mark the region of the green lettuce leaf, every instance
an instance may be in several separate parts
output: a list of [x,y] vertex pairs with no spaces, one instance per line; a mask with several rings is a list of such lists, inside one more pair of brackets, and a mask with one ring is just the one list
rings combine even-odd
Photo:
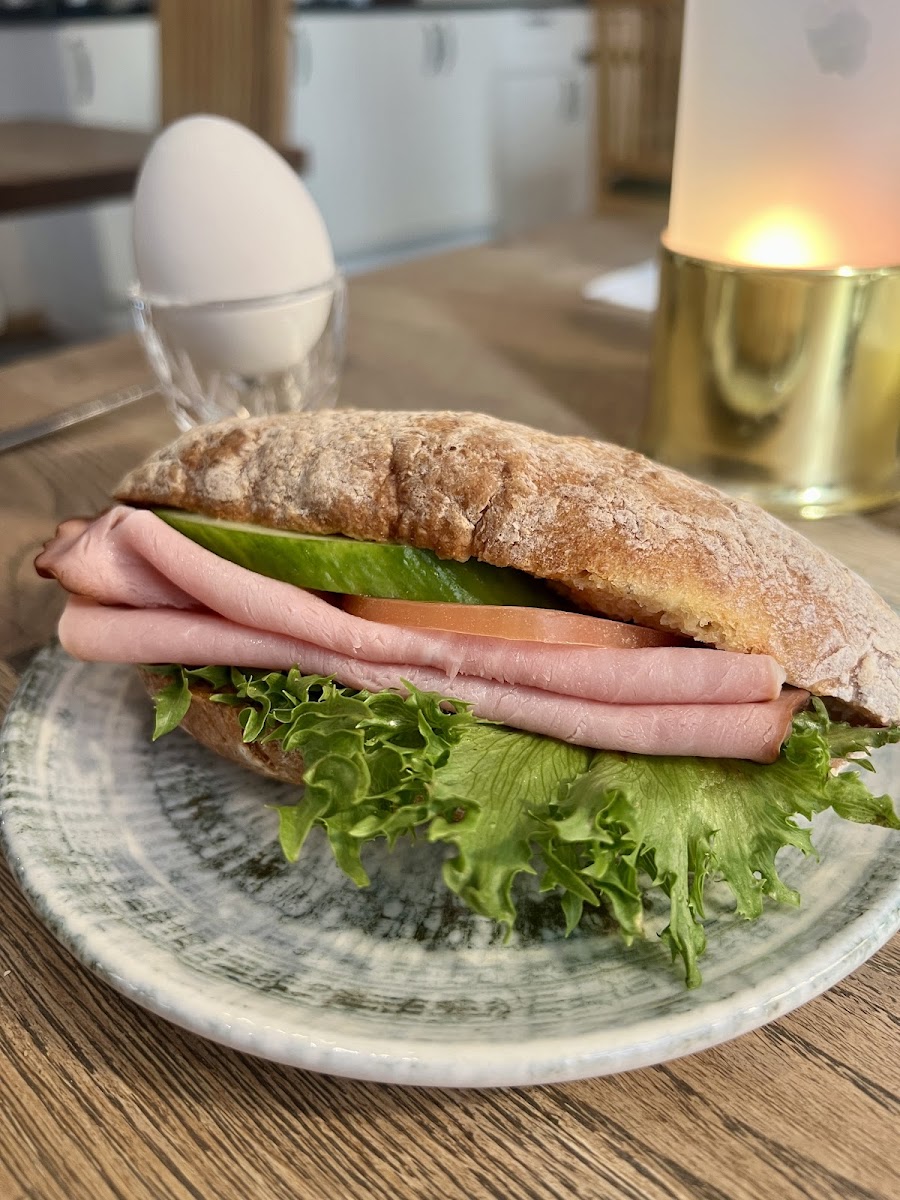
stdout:
[[296,669],[287,673],[232,670],[228,693],[211,697],[220,702],[242,701],[240,717],[245,742],[279,742],[284,750],[301,752],[305,766],[303,800],[279,809],[280,839],[285,856],[296,861],[312,827],[323,826],[338,864],[361,887],[369,882],[359,854],[364,843],[374,837],[385,836],[391,843],[444,810],[432,786],[435,773],[443,765],[465,729],[476,723],[465,705],[411,688],[405,698],[394,692],[366,693],[342,687],[326,677],[304,676]]
[[409,694],[357,692],[320,676],[211,667],[192,669],[175,666],[152,668],[173,678],[157,696],[155,738],[174,728],[188,710],[191,684],[203,684],[213,701],[238,707],[245,742],[274,742],[303,754],[305,773],[302,799],[279,809],[280,839],[285,856],[296,861],[313,826],[323,827],[339,866],[361,887],[369,882],[360,854],[368,840],[422,835],[456,851],[444,866],[444,881],[472,910],[512,928],[516,919],[513,881],[521,874],[536,875],[540,889],[558,893],[568,930],[575,928],[586,905],[604,907],[627,944],[643,934],[643,914],[648,891],[661,892],[668,900],[670,918],[662,936],[692,987],[701,982],[697,963],[705,948],[704,901],[709,880],[722,881],[733,893],[737,913],[750,920],[761,914],[765,898],[796,905],[800,897],[779,878],[775,857],[787,846],[807,855],[814,852],[806,821],[830,806],[844,819],[900,829],[900,821],[888,797],[871,795],[856,767],[869,768],[870,749],[900,740],[900,729],[868,729],[832,722],[820,701],[795,718],[790,737],[775,764],[594,752],[475,719],[465,704],[410,687]]
[[452,750],[445,765],[435,776],[433,793],[436,803],[451,816],[435,816],[428,829],[428,839],[453,844],[458,854],[443,866],[444,881],[473,911],[513,927],[516,914],[511,892],[514,879],[520,873],[536,873],[532,861],[543,815],[565,787],[588,768],[593,752],[543,737],[483,724],[473,726]]
[[[186,715],[190,706],[191,698],[188,681],[185,672],[179,668],[175,671],[171,682],[158,692],[154,697],[155,719],[152,741],[154,741],[177,728]],[[165,669],[160,668],[160,673]]]
[[765,766],[745,761],[645,756],[598,752],[589,770],[572,784],[547,827],[552,842],[573,847],[580,862],[580,877],[586,881],[607,862],[607,846],[596,835],[618,837],[618,855],[647,876],[670,900],[670,921],[662,935],[674,957],[682,958],[689,987],[700,983],[697,960],[707,946],[703,925],[705,885],[712,876],[726,883],[734,895],[738,914],[750,920],[761,915],[764,895],[796,906],[800,897],[779,879],[775,859],[779,851],[789,845],[808,855],[813,851],[809,829],[796,824],[795,816],[809,818],[831,806],[846,819],[900,829],[900,821],[887,796],[873,797],[855,772],[831,773],[835,747],[866,756],[869,748],[900,739],[900,731],[854,728],[830,722],[824,706],[817,701],[812,709],[799,715],[777,762]]

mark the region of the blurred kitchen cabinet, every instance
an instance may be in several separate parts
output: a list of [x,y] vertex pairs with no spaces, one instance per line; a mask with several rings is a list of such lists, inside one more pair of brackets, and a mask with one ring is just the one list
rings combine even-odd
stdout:
[[590,208],[594,150],[592,72],[583,62],[592,40],[590,9],[575,6],[561,9],[442,12],[307,14],[294,18],[289,140],[305,147],[311,160],[305,179],[328,224],[338,258],[351,266],[391,253],[443,246],[586,212]]
[[[338,258],[352,269],[394,255],[472,241],[585,212],[590,208],[595,155],[593,78],[582,59],[592,42],[589,6],[548,9],[440,10],[305,12],[291,17],[292,53],[287,140],[309,152],[306,181],[327,222]],[[65,116],[74,121],[148,129],[158,124],[157,26],[150,16],[17,28],[14,50],[5,29],[0,36],[0,114],[9,102],[18,114]],[[42,307],[65,334],[87,336],[128,324],[126,293],[133,276],[129,203],[119,202],[27,218],[28,241]],[[7,73],[16,62],[16,100]]]
[[406,120],[398,127],[411,135],[404,158],[410,186],[409,195],[416,208],[407,215],[418,238],[464,236],[487,230],[492,221],[491,141],[489,123],[484,117],[489,110],[494,52],[495,13],[481,12],[420,21],[415,52],[406,61],[406,83],[412,101],[402,106]]
[[159,103],[158,82],[158,35],[156,22],[150,18],[132,18],[92,22],[80,21],[63,24],[55,32],[65,91],[66,110],[72,119],[87,124],[108,125],[139,129],[154,129],[158,122]]
[[367,47],[367,18],[313,14],[291,22],[291,53],[289,63],[289,92],[287,142],[305,147],[308,165],[304,178],[324,217],[337,255],[341,258],[367,244],[378,223],[370,213],[376,201],[369,193],[371,175],[377,174],[377,153],[370,127],[371,91],[373,67]]
[[519,233],[536,226],[586,214],[591,202],[590,86],[583,72],[571,71],[503,75],[498,81],[496,91],[495,124],[495,146],[497,233],[504,235]]
[[539,225],[586,214],[591,209],[595,151],[595,80],[587,56],[591,43],[591,18],[589,9],[511,10],[504,15],[493,107],[496,232],[502,235],[514,234]]
[[21,56],[22,39],[18,35],[23,31],[12,30],[8,31],[0,31],[0,117],[9,117],[21,115],[21,90],[18,62]]
[[480,12],[448,16],[410,14],[308,15],[293,21],[294,64],[288,139],[305,147],[311,160],[305,179],[328,224],[337,256],[345,261],[425,245],[433,246],[486,235],[492,224],[493,206],[489,109],[497,14]]
[[51,28],[41,25],[5,27],[0,31],[0,116],[58,117],[64,114],[66,106],[55,35]]
[[[85,337],[120,331],[129,326],[128,291],[134,280],[130,200],[119,200],[27,218],[29,258],[33,266],[42,307],[54,327],[66,336]],[[157,24],[152,18],[132,18],[67,22],[41,32],[44,43],[41,68],[45,76],[44,96],[54,95],[55,114],[77,123],[151,130],[159,123]]]
[[[42,86],[53,79],[51,40],[43,30],[24,26],[0,29],[0,119],[9,119],[28,115],[39,116],[59,114],[58,100],[53,84]],[[35,289],[28,253],[26,224],[18,218],[6,217],[0,221],[0,333],[5,328],[6,320],[11,315],[33,314],[41,305]]]
[[538,71],[552,69],[566,69],[581,63],[593,44],[593,16],[589,7],[581,6],[552,8],[506,9],[500,16],[497,64],[501,71]]

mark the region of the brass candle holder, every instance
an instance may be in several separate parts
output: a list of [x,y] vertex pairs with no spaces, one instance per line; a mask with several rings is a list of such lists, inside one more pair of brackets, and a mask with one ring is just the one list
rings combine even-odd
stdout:
[[814,518],[875,508],[900,498],[900,267],[865,269],[791,269],[728,264],[677,253],[662,243],[661,284],[653,358],[652,400],[640,447],[649,455],[782,515]]
[[900,40],[900,5],[871,0],[820,0],[803,4],[771,0],[691,0],[686,4],[668,228],[663,236],[661,297],[656,333],[652,404],[642,443],[651,454],[786,516],[813,518],[879,507],[900,497],[900,221],[900,132],[894,103]]

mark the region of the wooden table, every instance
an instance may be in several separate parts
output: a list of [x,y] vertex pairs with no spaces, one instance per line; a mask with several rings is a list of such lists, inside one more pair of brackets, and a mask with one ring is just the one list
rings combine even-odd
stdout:
[[126,130],[86,126],[60,121],[21,120],[0,122],[0,214],[82,203],[130,195],[141,161],[152,139],[150,134]]
[[[627,1200],[893,1200],[900,1195],[900,938],[825,996],[760,1031],[694,1057],[623,1076],[527,1090],[463,1092],[408,1090],[316,1076],[253,1059],[202,1041],[137,1008],[74,963],[32,916],[4,869],[0,874],[0,1196],[26,1200],[80,1200],[239,1197],[323,1200],[378,1197]],[[358,405],[482,408],[561,431],[633,438],[644,397],[648,324],[646,317],[592,309],[579,299],[579,287],[596,269],[631,262],[651,251],[659,218],[636,215],[554,232],[510,247],[478,248],[381,272],[351,283],[351,337],[344,401]],[[19,665],[50,634],[61,600],[54,587],[33,577],[29,560],[60,516],[96,509],[121,473],[173,433],[162,404],[151,401],[0,458],[0,656]],[[134,344],[126,338],[0,371],[0,421],[27,401],[29,416],[144,377],[145,369]],[[900,600],[900,507],[866,518],[845,518],[807,528],[812,536],[862,570],[895,601]]]
[[[112,128],[79,125],[71,122],[38,120],[0,121],[0,214],[87,203],[131,194],[143,158],[155,134]],[[297,170],[303,166],[304,158],[302,151],[285,149],[281,153]]]

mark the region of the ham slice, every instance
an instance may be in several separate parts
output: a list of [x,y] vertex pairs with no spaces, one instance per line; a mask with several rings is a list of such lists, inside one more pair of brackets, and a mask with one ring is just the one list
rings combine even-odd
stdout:
[[75,657],[93,661],[174,662],[285,669],[298,664],[305,673],[332,675],[348,686],[374,691],[391,688],[404,691],[404,680],[418,687],[470,703],[477,716],[579,745],[633,753],[774,761],[788,732],[793,715],[809,701],[808,692],[785,688],[777,699],[765,702],[710,704],[637,704],[601,703],[525,686],[510,687],[492,680],[458,674],[453,677],[435,668],[374,662],[273,633],[247,628],[216,614],[168,609],[144,610],[105,606],[85,598],[71,597],[60,622],[59,634],[63,647]]
[[[701,648],[662,647],[631,650],[529,643],[438,631],[401,628],[358,618],[293,585],[269,579],[224,560],[189,540],[150,512],[117,507],[79,533],[72,529],[50,543],[35,564],[40,572],[55,575],[69,591],[113,606],[203,608],[246,628],[279,635],[367,662],[431,668],[452,681],[461,675],[609,704],[639,705],[728,704],[775,700],[786,678],[780,665],[769,656],[740,654]],[[232,657],[230,663],[277,667],[280,663],[252,663]],[[171,652],[165,661],[180,661]]]
[[589,747],[650,754],[746,758],[768,763],[776,758],[794,713],[808,701],[808,693],[782,688],[785,673],[772,658],[696,648],[662,647],[629,650],[519,642],[440,631],[402,628],[358,618],[301,589],[230,564],[184,537],[151,513],[118,506],[94,522],[66,522],[35,563],[40,573],[56,577],[73,594],[58,628],[63,646],[78,659],[118,662],[170,662],[280,669],[297,665],[307,673],[331,675],[347,685],[368,690],[403,689],[405,683],[469,703],[484,718]]
[[[123,523],[136,511],[122,506],[117,506],[93,521],[77,518],[63,522],[35,560],[35,569],[44,578],[55,577],[69,593],[88,596],[102,603],[147,608],[164,607],[187,608],[197,607],[197,602],[174,584],[133,547],[129,536],[123,536]],[[147,514],[163,525],[162,521],[151,514]]]

